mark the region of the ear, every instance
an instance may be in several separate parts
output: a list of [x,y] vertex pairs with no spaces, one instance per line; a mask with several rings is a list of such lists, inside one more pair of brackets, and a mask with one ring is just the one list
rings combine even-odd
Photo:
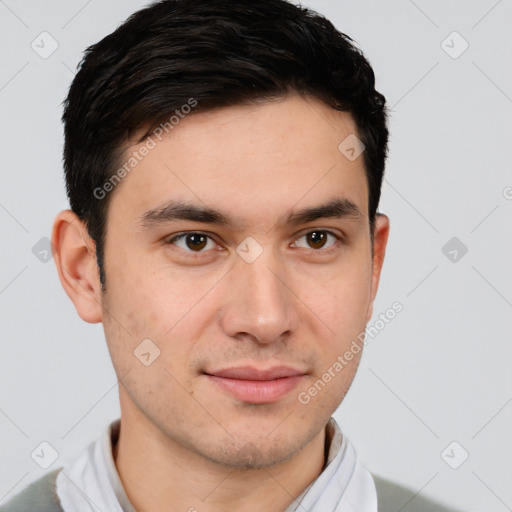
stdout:
[[369,308],[367,314],[366,323],[370,322],[373,312],[373,306],[379,284],[381,272],[384,260],[389,233],[390,226],[389,219],[386,215],[378,213],[375,218],[374,231],[374,246],[372,268],[371,295]]
[[74,304],[79,316],[85,321],[91,323],[100,323],[102,319],[101,294],[101,288],[96,258],[96,247],[94,242],[90,237],[84,224],[72,210],[63,210],[57,216],[53,224],[52,237],[53,255],[57,268],[59,278],[64,289]]

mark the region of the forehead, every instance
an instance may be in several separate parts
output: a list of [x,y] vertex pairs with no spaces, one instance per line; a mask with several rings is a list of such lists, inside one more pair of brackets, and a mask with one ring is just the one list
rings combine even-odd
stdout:
[[350,113],[336,111],[315,98],[289,97],[259,105],[230,107],[186,116],[167,133],[154,135],[125,151],[125,162],[144,146],[151,147],[116,187],[109,209],[127,216],[138,219],[148,211],[159,207],[172,200],[197,203],[232,214],[234,222],[246,224],[272,222],[292,208],[325,203],[326,198],[343,197],[355,204],[363,215],[367,214],[367,187],[363,158],[349,159],[339,147],[347,140],[356,140],[357,128]]

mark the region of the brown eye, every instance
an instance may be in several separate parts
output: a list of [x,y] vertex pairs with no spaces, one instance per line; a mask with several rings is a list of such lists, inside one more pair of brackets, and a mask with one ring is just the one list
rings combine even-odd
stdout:
[[[321,252],[327,252],[328,249],[335,245],[336,241],[341,241],[341,237],[338,236],[332,232],[327,230],[314,230],[301,236],[295,243],[300,247],[307,249],[313,249],[318,250],[323,249],[325,250]],[[298,243],[305,238],[306,242],[305,244]],[[333,241],[328,245],[329,236]]]
[[203,235],[199,234],[189,234],[191,235],[186,235],[185,240],[187,247],[195,251],[195,250],[199,250],[203,249],[206,245],[207,239],[208,238]]
[[209,236],[201,233],[193,232],[184,233],[173,238],[168,243],[176,245],[182,249],[189,252],[198,252],[196,253],[204,252],[203,249],[207,247],[209,240],[214,245],[215,245]]
[[319,231],[315,231],[311,232],[306,235],[308,242],[310,246],[316,249],[320,249],[324,246],[327,239],[327,236],[325,232]]

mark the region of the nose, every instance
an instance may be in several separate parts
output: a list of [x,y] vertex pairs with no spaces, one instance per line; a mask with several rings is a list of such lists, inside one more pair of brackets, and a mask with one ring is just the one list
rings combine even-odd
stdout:
[[221,312],[221,325],[226,334],[239,340],[250,339],[259,344],[266,345],[287,340],[296,330],[299,318],[297,309],[298,300],[293,291],[290,274],[285,265],[270,247],[266,247],[258,258],[250,263],[238,256],[233,267],[226,277],[223,305]]

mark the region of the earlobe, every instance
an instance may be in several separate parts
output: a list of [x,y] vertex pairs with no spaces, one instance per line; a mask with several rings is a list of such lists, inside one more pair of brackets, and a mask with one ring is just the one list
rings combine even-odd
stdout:
[[91,323],[102,322],[101,289],[97,267],[95,245],[90,237],[84,224],[72,210],[64,210],[59,213],[54,221],[52,233],[53,254],[62,286],[74,304],[79,316],[85,321]]
[[374,244],[372,268],[371,293],[370,305],[369,305],[366,322],[369,322],[373,313],[373,305],[377,292],[379,284],[381,272],[384,260],[387,243],[389,235],[390,225],[389,219],[386,215],[378,213],[375,218],[374,231]]

